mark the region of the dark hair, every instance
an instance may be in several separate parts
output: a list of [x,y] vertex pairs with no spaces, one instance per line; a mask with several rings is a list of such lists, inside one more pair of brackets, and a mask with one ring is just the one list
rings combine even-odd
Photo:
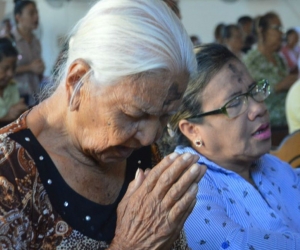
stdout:
[[231,25],[227,25],[223,28],[222,33],[222,37],[223,39],[227,39],[231,38],[233,34],[233,30],[240,30],[239,26],[238,26],[234,24],[229,24]]
[[14,0],[15,4],[14,9],[14,15],[16,16],[18,14],[22,14],[23,9],[27,6],[31,4],[33,4],[35,7],[36,5],[37,4],[33,1],[29,0]]
[[180,11],[178,5],[178,0],[163,0],[173,11],[179,18],[180,16]]
[[16,57],[18,56],[18,52],[16,48],[12,45],[12,43],[9,39],[5,38],[0,38],[0,63],[4,58],[9,57]]
[[[182,102],[176,114],[172,116],[169,122],[169,128],[174,132],[174,136],[172,138],[165,132],[159,143],[160,148],[165,155],[173,151],[174,147],[179,144],[187,146],[191,144],[186,137],[182,134],[179,128],[179,121],[183,119],[187,119],[202,112],[202,95],[203,91],[207,86],[211,80],[225,65],[227,63],[232,60],[236,60],[241,61],[236,56],[223,45],[214,43],[198,45],[195,50],[198,67],[196,76],[190,81],[184,94]],[[196,123],[202,123],[204,118],[199,118]]]
[[216,27],[214,31],[214,35],[216,42],[218,39],[219,38],[223,39],[222,38],[222,33],[225,26],[225,24],[223,23],[219,23]]
[[242,17],[238,18],[237,23],[242,26],[243,25],[247,24],[253,21],[253,18],[249,16],[245,15],[246,16],[240,16]]
[[11,22],[9,18],[4,18],[6,19],[3,19],[1,23],[4,24],[6,24],[8,21],[10,23]]
[[190,38],[194,46],[197,45],[201,44],[200,43],[200,40],[198,36],[196,35],[191,35]]
[[257,24],[257,29],[261,32],[263,40],[264,38],[265,40],[265,35],[269,27],[269,26],[271,19],[278,18],[280,17],[274,12],[269,12],[259,18]]
[[291,35],[292,34],[297,34],[297,31],[296,30],[292,28],[293,29],[288,29],[285,36],[287,37]]

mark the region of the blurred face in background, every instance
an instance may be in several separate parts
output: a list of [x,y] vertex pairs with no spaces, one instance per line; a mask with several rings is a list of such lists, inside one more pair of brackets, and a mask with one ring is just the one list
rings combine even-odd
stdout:
[[295,32],[297,31],[293,32],[287,36],[287,44],[288,44],[290,48],[294,48],[297,44],[299,40],[299,36],[297,32]]
[[253,25],[251,21],[247,22],[247,23],[243,25],[242,30],[245,34],[246,35],[251,35],[252,31],[252,27]]
[[16,57],[4,57],[0,63],[0,89],[4,89],[12,79],[13,78],[16,67],[16,63],[17,59]]
[[8,20],[4,22],[3,25],[3,29],[4,29],[6,34],[9,34],[11,31],[11,27],[12,29],[10,21]]
[[23,28],[30,30],[34,30],[38,27],[39,19],[38,12],[36,6],[33,4],[29,4],[25,6],[21,13],[16,15],[16,20],[18,24],[18,26],[20,26]]
[[229,49],[233,51],[234,52],[241,51],[241,50],[243,46],[243,37],[241,29],[236,28],[232,28],[231,33],[231,37],[226,39],[225,42]]
[[281,47],[283,34],[282,31],[282,25],[280,20],[278,17],[274,17],[269,20],[268,28],[265,33],[264,36],[264,45],[269,48],[273,50],[271,51],[279,51]]

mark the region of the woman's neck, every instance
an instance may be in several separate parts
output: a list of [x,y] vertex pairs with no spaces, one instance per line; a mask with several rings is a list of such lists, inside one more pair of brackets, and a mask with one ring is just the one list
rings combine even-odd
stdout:
[[[68,129],[68,104],[64,93],[58,90],[53,95],[32,109],[26,118],[27,125],[39,142],[47,152],[51,158],[54,164],[67,184],[74,190],[86,198],[100,204],[104,205],[113,203],[117,197],[125,179],[126,161],[114,163],[103,166],[87,157],[80,150],[73,142],[72,135]],[[56,103],[60,103],[59,107]]]
[[245,159],[238,160],[234,157],[233,157],[230,159],[219,158],[215,158],[215,156],[214,156],[210,159],[208,156],[207,158],[211,161],[215,163],[219,166],[223,168],[231,171],[236,173],[246,180],[248,182],[252,184],[253,184],[253,182],[250,171],[253,165],[253,161],[255,161],[255,159],[249,159],[245,160]]
[[19,24],[17,27],[18,31],[24,40],[25,39],[27,42],[31,42],[31,41],[33,37],[33,35],[32,30],[25,27]]
[[275,65],[277,64],[276,60],[274,56],[274,52],[271,47],[266,46],[263,44],[259,44],[258,47],[258,51],[259,49],[260,53],[264,55],[268,61]]

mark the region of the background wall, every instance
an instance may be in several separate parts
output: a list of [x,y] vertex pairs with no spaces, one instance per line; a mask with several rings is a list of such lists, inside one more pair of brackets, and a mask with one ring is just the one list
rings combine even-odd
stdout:
[[223,22],[227,24],[232,23],[236,23],[238,18],[243,15],[249,15],[253,17],[264,14],[269,11],[274,11],[279,14],[284,28],[287,29],[294,27],[300,26],[300,0],[241,0],[232,2],[217,0],[180,0],[180,6],[183,24],[184,24],[189,34],[195,34],[199,36],[202,42],[212,42],[214,39],[213,35],[214,29],[218,23]]
[[[275,11],[280,15],[284,28],[300,26],[300,0],[240,0],[233,2],[227,2],[220,0],[179,0],[182,18],[182,21],[189,34],[195,34],[199,36],[202,42],[213,42],[213,32],[216,25],[221,22],[230,23],[236,22],[237,18],[243,15],[257,16],[271,10]],[[45,75],[49,75],[59,53],[60,49],[59,39],[66,35],[77,21],[85,14],[95,1],[95,0],[35,0],[40,14],[40,26],[36,32],[42,43],[43,56],[46,66]],[[2,20],[1,13],[3,12],[5,17],[12,17],[13,7],[13,0],[0,0],[0,20]],[[50,6],[49,1],[51,1],[56,7]]]

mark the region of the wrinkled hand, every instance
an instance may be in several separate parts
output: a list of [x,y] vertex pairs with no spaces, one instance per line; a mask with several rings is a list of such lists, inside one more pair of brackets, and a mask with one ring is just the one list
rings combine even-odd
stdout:
[[36,73],[34,74],[40,75],[42,74],[45,68],[43,61],[41,59],[37,59],[35,60],[30,64],[30,68],[31,72]]
[[173,243],[177,238],[182,228],[185,221],[192,210],[196,202],[196,196],[198,188],[197,184],[205,172],[206,166],[200,166],[196,163],[199,157],[188,153],[181,155],[174,153],[164,158],[164,159],[150,171],[146,169],[145,173],[139,169],[136,176],[135,180],[131,182],[125,195],[118,207],[117,212],[117,225],[114,238],[109,249],[165,249],[170,249]]

